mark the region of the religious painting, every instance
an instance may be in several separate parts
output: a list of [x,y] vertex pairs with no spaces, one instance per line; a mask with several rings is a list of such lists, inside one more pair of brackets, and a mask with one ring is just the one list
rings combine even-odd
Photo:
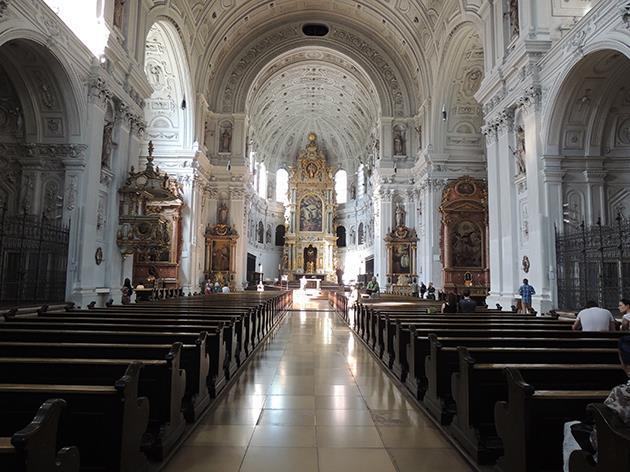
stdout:
[[229,271],[230,267],[230,240],[214,240],[212,248],[212,271],[218,272],[225,271]]
[[313,232],[319,232],[323,231],[322,218],[322,200],[318,197],[314,195],[308,195],[302,199],[300,203],[300,231]]
[[482,237],[480,228],[474,223],[470,221],[462,221],[453,228],[451,240],[452,260],[452,267],[482,267]]
[[316,248],[311,245],[307,246],[309,247],[304,248],[304,272],[308,274],[315,274],[317,267],[317,256],[318,252]]
[[392,273],[397,274],[411,274],[411,249],[410,244],[396,244],[392,246]]

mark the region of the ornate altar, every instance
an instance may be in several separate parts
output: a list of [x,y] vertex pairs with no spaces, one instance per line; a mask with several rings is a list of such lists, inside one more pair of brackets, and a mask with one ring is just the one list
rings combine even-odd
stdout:
[[229,224],[228,213],[229,213],[227,205],[223,203],[219,205],[217,213],[217,224],[213,225],[208,225],[205,235],[205,266],[204,273],[206,279],[212,282],[218,282],[222,285],[227,283],[232,291],[236,290],[235,276],[236,272],[236,249],[239,236],[236,230]]
[[396,210],[395,215],[395,227],[385,238],[387,254],[387,270],[388,290],[395,292],[410,292],[410,284],[417,275],[416,270],[417,236],[415,229],[407,227],[405,223],[406,214],[403,208],[399,206]]
[[150,141],[145,170],[138,172],[132,167],[126,182],[119,191],[121,195],[119,225],[117,233],[117,242],[124,257],[134,255],[133,281],[134,285],[141,284],[148,287],[178,287],[179,260],[181,251],[180,236],[180,217],[183,200],[178,183],[153,165],[153,146]]
[[334,231],[333,222],[336,205],[335,184],[332,172],[326,161],[326,157],[317,144],[317,136],[312,132],[308,137],[308,146],[299,154],[297,166],[290,169],[289,186],[289,201],[287,205],[288,225],[285,243],[282,266],[283,273],[288,275],[295,280],[305,275],[322,277],[331,281],[335,280],[336,241],[337,237]]
[[488,250],[487,236],[488,231],[487,188],[485,182],[465,176],[449,184],[444,190],[440,210],[442,215],[441,236],[441,257],[443,265],[444,287],[447,291],[457,289],[460,293],[465,288],[470,289],[473,296],[485,297],[489,289]]

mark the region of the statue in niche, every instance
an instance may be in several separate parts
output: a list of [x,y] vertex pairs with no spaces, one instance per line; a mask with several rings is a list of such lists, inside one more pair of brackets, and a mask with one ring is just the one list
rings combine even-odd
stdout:
[[394,155],[395,155],[399,156],[404,155],[404,139],[403,132],[400,127],[396,127],[394,131]]
[[356,231],[354,226],[352,226],[350,230],[349,237],[350,243],[351,245],[355,245],[356,243]]
[[227,225],[228,223],[228,218],[229,210],[226,204],[225,205],[224,203],[219,206],[217,214],[217,223],[221,225]]
[[350,196],[351,200],[355,200],[356,198],[356,192],[357,194],[356,185],[354,184],[352,184],[350,190]]
[[404,227],[405,225],[406,214],[404,209],[403,209],[402,205],[398,205],[395,212],[395,219],[396,227]]
[[118,29],[122,28],[123,22],[124,5],[126,0],[115,0],[114,7],[113,23]]
[[525,159],[526,153],[525,136],[525,132],[523,128],[519,126],[516,133],[516,150],[514,151],[514,155],[516,159],[517,175],[522,175],[526,174],[526,166]]
[[418,138],[418,150],[421,151],[422,149],[423,144],[422,141],[422,126],[420,125],[415,128]]
[[227,123],[229,124],[224,125],[223,130],[221,134],[219,146],[219,152],[224,153],[231,153],[232,131],[231,124]]
[[267,244],[271,244],[272,240],[272,235],[271,226],[269,225],[267,225],[266,233],[265,235]]
[[264,242],[264,226],[262,222],[259,222],[258,224],[257,235],[257,242],[261,244],[265,243]]
[[104,168],[110,169],[111,163],[111,158],[113,143],[113,131],[114,123],[112,122],[106,121],[103,130],[102,142],[102,146],[101,167]]
[[520,32],[519,11],[519,7],[518,0],[509,0],[509,17],[511,33],[510,39],[514,39],[514,38],[519,36]]

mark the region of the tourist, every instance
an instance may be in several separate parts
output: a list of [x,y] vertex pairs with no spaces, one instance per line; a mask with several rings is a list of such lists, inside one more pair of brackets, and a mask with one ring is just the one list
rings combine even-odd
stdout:
[[[586,423],[575,421],[565,423],[564,434],[564,470],[569,472],[569,459],[572,452],[581,449],[590,452],[595,460],[597,456],[597,433],[595,427],[592,423]],[[603,404],[617,414],[620,421],[626,426],[630,426],[630,379],[628,381],[613,388]],[[627,376],[630,378],[630,336],[623,336],[618,341],[618,348],[620,363]]]
[[442,304],[442,313],[448,314],[452,314],[457,313],[458,309],[457,296],[456,294],[451,292],[452,293],[448,293],[446,302]]
[[426,298],[430,300],[434,300],[436,299],[436,295],[435,294],[436,290],[434,286],[433,287],[433,282],[429,282],[429,284],[427,288],[427,296]]
[[465,289],[463,292],[463,298],[459,302],[459,311],[462,313],[475,313],[477,305],[476,301],[470,298],[471,293],[469,289]]
[[222,288],[222,293],[224,294],[228,294],[230,293],[230,289],[227,283],[226,282]]
[[213,289],[214,294],[215,293],[220,293],[221,291],[221,286],[219,282],[217,281],[215,281]]
[[427,288],[423,281],[422,283],[421,281],[420,288],[420,298],[423,299],[425,298],[425,294],[427,290]]
[[625,331],[630,330],[630,299],[624,298],[619,301],[618,307],[620,312],[622,316],[622,322],[621,329]]
[[133,289],[129,278],[125,278],[124,283],[122,289],[122,304],[126,305],[131,303],[131,297],[133,293]]
[[204,291],[206,295],[209,295],[213,293],[213,289],[212,284],[210,280],[207,280],[206,282]]
[[368,282],[366,290],[366,293],[372,297],[377,297],[380,291],[380,288],[378,283],[376,277],[373,277],[370,282]]
[[419,297],[419,286],[417,283],[416,279],[414,278],[410,286],[411,286],[411,293],[412,297]]
[[616,331],[616,323],[612,313],[608,310],[598,307],[598,304],[594,301],[586,301],[586,308],[582,310],[578,313],[577,318],[573,326],[573,330],[592,331]]
[[528,279],[523,279],[523,285],[519,289],[519,293],[521,297],[521,304],[523,313],[528,314],[533,310],[531,310],[532,296],[536,293],[533,286],[529,285]]

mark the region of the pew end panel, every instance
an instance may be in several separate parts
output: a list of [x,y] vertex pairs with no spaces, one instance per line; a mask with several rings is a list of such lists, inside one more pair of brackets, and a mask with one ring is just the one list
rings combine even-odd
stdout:
[[622,423],[616,413],[602,404],[591,404],[587,407],[587,411],[595,421],[598,449],[598,461],[596,462],[590,453],[582,450],[575,451],[570,455],[569,468],[570,472],[592,472],[625,471],[630,470],[630,427]]
[[75,446],[65,447],[57,451],[59,422],[66,405],[65,401],[61,399],[52,399],[44,402],[40,407],[31,422],[22,429],[13,434],[9,444],[3,444],[3,448],[14,449],[0,452],[0,468],[17,472],[78,472],[80,463],[79,451]]

